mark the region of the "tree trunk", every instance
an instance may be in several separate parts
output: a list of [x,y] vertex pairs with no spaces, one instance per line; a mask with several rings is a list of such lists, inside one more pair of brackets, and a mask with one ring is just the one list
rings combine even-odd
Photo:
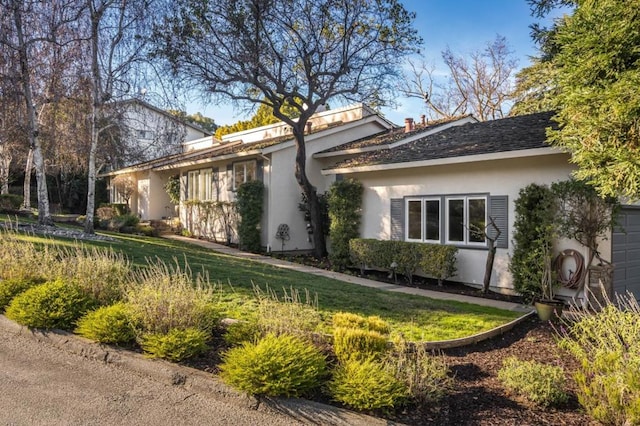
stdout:
[[94,234],[95,199],[96,165],[96,155],[99,131],[97,123],[100,106],[102,102],[101,89],[101,77],[98,59],[99,39],[99,31],[100,13],[96,11],[92,11],[92,16],[91,23],[92,27],[91,36],[91,55],[92,83],[93,87],[92,94],[91,129],[91,141],[88,162],[87,193],[87,203],[84,230],[87,233]]
[[25,42],[23,30],[23,25],[20,2],[16,1],[13,5],[14,18],[16,29],[20,62],[20,67],[23,90],[27,112],[27,122],[28,138],[30,147],[33,152],[33,162],[36,171],[37,187],[38,209],[38,223],[41,225],[53,225],[50,213],[44,159],[42,153],[41,143],[39,137],[39,128],[35,110],[31,81],[31,71],[28,59],[28,50]]
[[297,149],[296,155],[295,174],[296,179],[302,191],[307,198],[309,205],[310,217],[314,255],[318,258],[322,258],[326,256],[327,252],[326,243],[324,232],[325,226],[316,188],[312,185],[307,176],[306,171],[306,148],[304,138],[304,131],[307,119],[305,119],[301,116],[296,124],[293,128]]
[[0,194],[9,194],[9,174],[10,166],[12,158],[11,153],[9,147],[5,144],[0,144]]
[[33,151],[34,150],[30,149],[27,156],[25,170],[25,175],[23,187],[23,209],[27,210],[31,209],[31,176],[33,168]]

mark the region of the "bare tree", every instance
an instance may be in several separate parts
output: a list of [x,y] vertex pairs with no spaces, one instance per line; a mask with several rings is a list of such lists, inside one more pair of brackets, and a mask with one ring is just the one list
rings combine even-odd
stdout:
[[[291,126],[297,149],[294,174],[301,189],[309,201],[315,254],[323,257],[326,253],[326,244],[323,230],[324,226],[316,189],[307,176],[306,165],[305,126],[311,116],[332,98],[379,103],[393,98],[392,81],[398,76],[397,67],[403,57],[413,51],[420,41],[412,25],[414,17],[396,0],[252,0],[200,1],[179,0],[173,15],[158,31],[158,53],[168,59],[176,73],[183,76],[192,85],[212,94],[241,103],[265,104],[272,109],[275,117]],[[298,118],[292,118],[283,111],[285,104],[297,111]]]
[[421,63],[409,62],[410,69],[401,89],[407,96],[420,98],[424,100],[430,119],[449,118],[470,113],[482,121],[505,117],[508,102],[511,98],[514,88],[514,76],[517,66],[517,60],[504,37],[498,35],[493,42],[488,43],[484,50],[472,52],[468,58],[454,53],[449,47],[442,54],[442,58],[448,70],[448,77],[443,83],[437,80],[434,67]]
[[93,221],[95,210],[95,183],[99,167],[96,163],[97,151],[101,135],[115,125],[114,103],[132,96],[135,92],[135,76],[146,60],[148,37],[146,32],[155,15],[152,10],[153,0],[87,0],[89,27],[90,70],[92,93],[92,104],[90,116],[91,138],[88,161],[88,182],[85,232],[94,233]]
[[45,163],[44,141],[42,125],[43,111],[60,100],[60,89],[70,82],[60,75],[60,68],[66,61],[63,54],[74,41],[73,28],[78,19],[80,9],[75,1],[66,0],[54,2],[3,0],[0,3],[0,24],[3,28],[0,32],[0,44],[6,53],[13,52],[17,60],[17,85],[20,89],[19,95],[24,105],[23,126],[26,132],[29,150],[25,171],[25,206],[29,206],[30,194],[29,190],[32,165],[36,172],[38,207],[38,219],[40,224],[52,224],[50,213]]

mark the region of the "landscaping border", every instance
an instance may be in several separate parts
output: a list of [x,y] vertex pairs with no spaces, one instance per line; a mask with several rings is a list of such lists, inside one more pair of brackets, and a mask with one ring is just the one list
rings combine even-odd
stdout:
[[10,333],[29,337],[37,341],[48,344],[64,351],[125,369],[139,375],[149,377],[158,382],[175,386],[183,386],[191,391],[206,395],[215,399],[247,409],[284,415],[302,423],[342,426],[380,426],[401,424],[332,406],[302,399],[290,398],[253,397],[232,389],[212,375],[199,370],[159,359],[149,359],[139,354],[123,349],[100,344],[65,331],[32,329],[18,324],[0,314],[0,328]]

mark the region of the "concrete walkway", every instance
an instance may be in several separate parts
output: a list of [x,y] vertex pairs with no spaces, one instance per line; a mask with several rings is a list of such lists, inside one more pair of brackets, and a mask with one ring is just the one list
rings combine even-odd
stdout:
[[455,301],[497,308],[505,310],[525,313],[532,312],[532,307],[509,302],[456,294],[421,289],[381,282],[313,267],[258,254],[244,252],[227,246],[207,241],[171,234],[165,234],[164,238],[176,240],[206,248],[219,253],[263,263],[277,267],[330,278],[341,281],[382,290],[428,297],[434,299]]

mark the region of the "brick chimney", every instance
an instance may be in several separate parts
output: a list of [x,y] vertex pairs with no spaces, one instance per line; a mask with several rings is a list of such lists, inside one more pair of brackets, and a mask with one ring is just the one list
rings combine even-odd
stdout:
[[310,134],[311,132],[312,126],[312,122],[307,122],[306,125],[306,134]]
[[421,123],[423,126],[426,125],[426,116],[427,115],[423,114],[421,116]]
[[405,133],[408,132],[412,131],[414,128],[413,118],[405,118]]

